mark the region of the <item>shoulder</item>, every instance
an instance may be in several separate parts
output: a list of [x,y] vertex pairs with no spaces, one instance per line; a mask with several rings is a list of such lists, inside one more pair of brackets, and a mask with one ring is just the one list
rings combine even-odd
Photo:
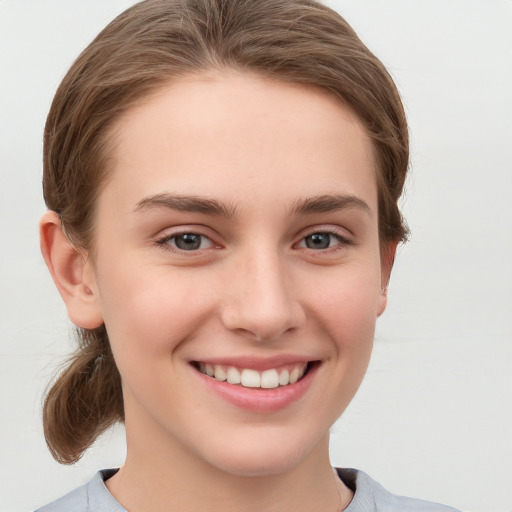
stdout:
[[354,498],[345,512],[459,512],[455,509],[444,505],[418,499],[395,495],[388,491],[365,473],[359,470],[339,468],[337,471],[339,476],[344,482],[349,487],[354,491]]
[[106,487],[104,481],[117,472],[116,468],[97,472],[93,478],[87,483],[81,486],[60,498],[35,511],[37,512],[126,512],[126,510],[115,500]]

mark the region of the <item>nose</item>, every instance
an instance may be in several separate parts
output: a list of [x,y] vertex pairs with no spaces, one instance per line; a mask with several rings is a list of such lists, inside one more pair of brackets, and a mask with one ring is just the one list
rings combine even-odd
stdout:
[[253,254],[238,261],[228,276],[226,286],[228,293],[221,312],[221,319],[225,327],[258,341],[274,340],[302,326],[305,320],[305,314],[294,285],[289,262],[275,254],[261,251],[259,254]]

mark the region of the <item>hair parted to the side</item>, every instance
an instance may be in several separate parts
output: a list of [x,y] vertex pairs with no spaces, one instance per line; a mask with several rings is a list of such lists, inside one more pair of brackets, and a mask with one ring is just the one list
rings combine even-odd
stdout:
[[[235,69],[279,80],[318,86],[333,92],[358,115],[373,143],[378,191],[380,242],[405,240],[407,232],[397,204],[403,188],[408,166],[408,132],[404,111],[396,86],[381,62],[370,52],[343,18],[334,11],[312,0],[146,0],[131,7],[109,24],[78,57],[57,90],[45,125],[43,190],[47,207],[59,214],[63,230],[78,250],[94,255],[94,220],[96,199],[109,174],[112,144],[109,138],[112,125],[128,109],[144,97],[176,78],[209,70]],[[43,416],[46,441],[54,457],[61,463],[74,463],[103,431],[115,422],[124,420],[121,379],[110,350],[106,326],[92,331],[79,329],[79,347],[51,387],[45,399]]]

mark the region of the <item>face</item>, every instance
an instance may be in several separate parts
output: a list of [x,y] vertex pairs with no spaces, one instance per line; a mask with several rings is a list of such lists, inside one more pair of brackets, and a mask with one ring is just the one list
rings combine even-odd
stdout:
[[370,355],[376,319],[386,305],[383,287],[389,270],[382,267],[379,247],[376,179],[370,142],[356,116],[331,95],[315,88],[266,80],[252,76],[225,72],[192,77],[174,82],[127,112],[114,128],[115,145],[112,176],[100,194],[97,205],[94,258],[84,275],[108,332],[123,384],[129,454],[143,444],[147,454],[171,448],[183,458],[239,475],[275,474],[296,467],[315,454],[326,453],[329,427],[348,405],[363,378]]

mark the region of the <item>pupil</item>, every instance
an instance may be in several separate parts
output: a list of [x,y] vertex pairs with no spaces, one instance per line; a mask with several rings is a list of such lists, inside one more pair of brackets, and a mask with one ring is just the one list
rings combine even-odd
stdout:
[[324,249],[329,247],[330,241],[330,235],[327,233],[317,233],[306,237],[306,245],[308,248],[319,249]]
[[184,234],[177,236],[175,242],[177,247],[183,250],[195,250],[199,248],[201,244],[201,236],[194,234]]

